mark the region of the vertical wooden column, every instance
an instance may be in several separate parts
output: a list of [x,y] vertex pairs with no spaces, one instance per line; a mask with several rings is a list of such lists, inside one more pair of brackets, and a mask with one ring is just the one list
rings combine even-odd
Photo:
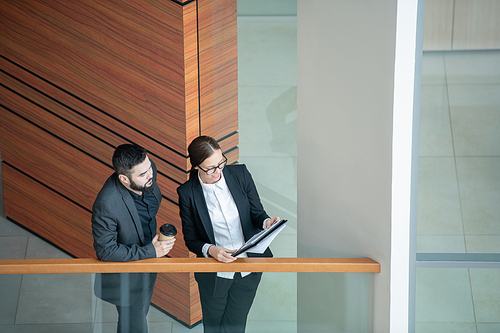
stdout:
[[[90,217],[92,204],[105,179],[112,173],[111,157],[115,147],[126,142],[135,142],[145,147],[158,166],[158,182],[164,197],[158,216],[158,223],[170,222],[181,229],[178,211],[176,188],[185,181],[190,167],[186,147],[199,134],[210,135],[218,139],[231,163],[238,160],[237,104],[236,0],[159,1],[129,0],[0,0],[0,139],[5,213],[9,218],[77,257],[93,257]],[[201,321],[201,310],[193,274],[159,274],[152,303],[189,326]],[[174,258],[193,256],[184,245],[181,233],[171,254]]]

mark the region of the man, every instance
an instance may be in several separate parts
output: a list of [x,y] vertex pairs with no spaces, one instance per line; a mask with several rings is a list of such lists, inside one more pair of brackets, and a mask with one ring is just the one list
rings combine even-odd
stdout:
[[[113,155],[112,161],[114,172],[107,180],[100,191],[93,205],[92,222],[92,230],[94,241],[94,246],[98,259],[105,261],[123,262],[164,256],[172,249],[175,239],[167,241],[158,241],[156,216],[162,199],[160,190],[156,182],[157,171],[154,162],[148,158],[146,150],[138,145],[124,144],[117,147]],[[147,332],[147,316],[154,288],[157,273],[107,273],[96,275],[94,291],[99,298],[116,305],[118,313],[118,333],[134,333]]]

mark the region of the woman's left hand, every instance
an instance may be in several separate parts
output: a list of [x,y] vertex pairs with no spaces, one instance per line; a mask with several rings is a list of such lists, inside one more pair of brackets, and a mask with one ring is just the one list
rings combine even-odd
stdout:
[[266,229],[268,228],[275,223],[281,220],[280,219],[279,217],[273,217],[275,218],[270,218],[266,220]]

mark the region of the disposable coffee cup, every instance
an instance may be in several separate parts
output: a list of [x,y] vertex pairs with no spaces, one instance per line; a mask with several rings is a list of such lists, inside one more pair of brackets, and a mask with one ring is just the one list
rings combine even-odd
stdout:
[[177,232],[176,227],[173,225],[169,224],[165,224],[160,227],[159,241],[164,241],[172,239],[176,236]]

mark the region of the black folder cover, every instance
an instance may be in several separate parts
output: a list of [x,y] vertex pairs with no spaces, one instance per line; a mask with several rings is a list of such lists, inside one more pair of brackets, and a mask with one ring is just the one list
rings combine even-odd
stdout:
[[287,222],[287,220],[280,220],[272,225],[267,229],[263,230],[260,232],[256,234],[246,242],[243,246],[233,253],[232,254],[233,258],[234,257],[250,249],[258,244],[265,239],[270,235],[276,231],[280,226]]

